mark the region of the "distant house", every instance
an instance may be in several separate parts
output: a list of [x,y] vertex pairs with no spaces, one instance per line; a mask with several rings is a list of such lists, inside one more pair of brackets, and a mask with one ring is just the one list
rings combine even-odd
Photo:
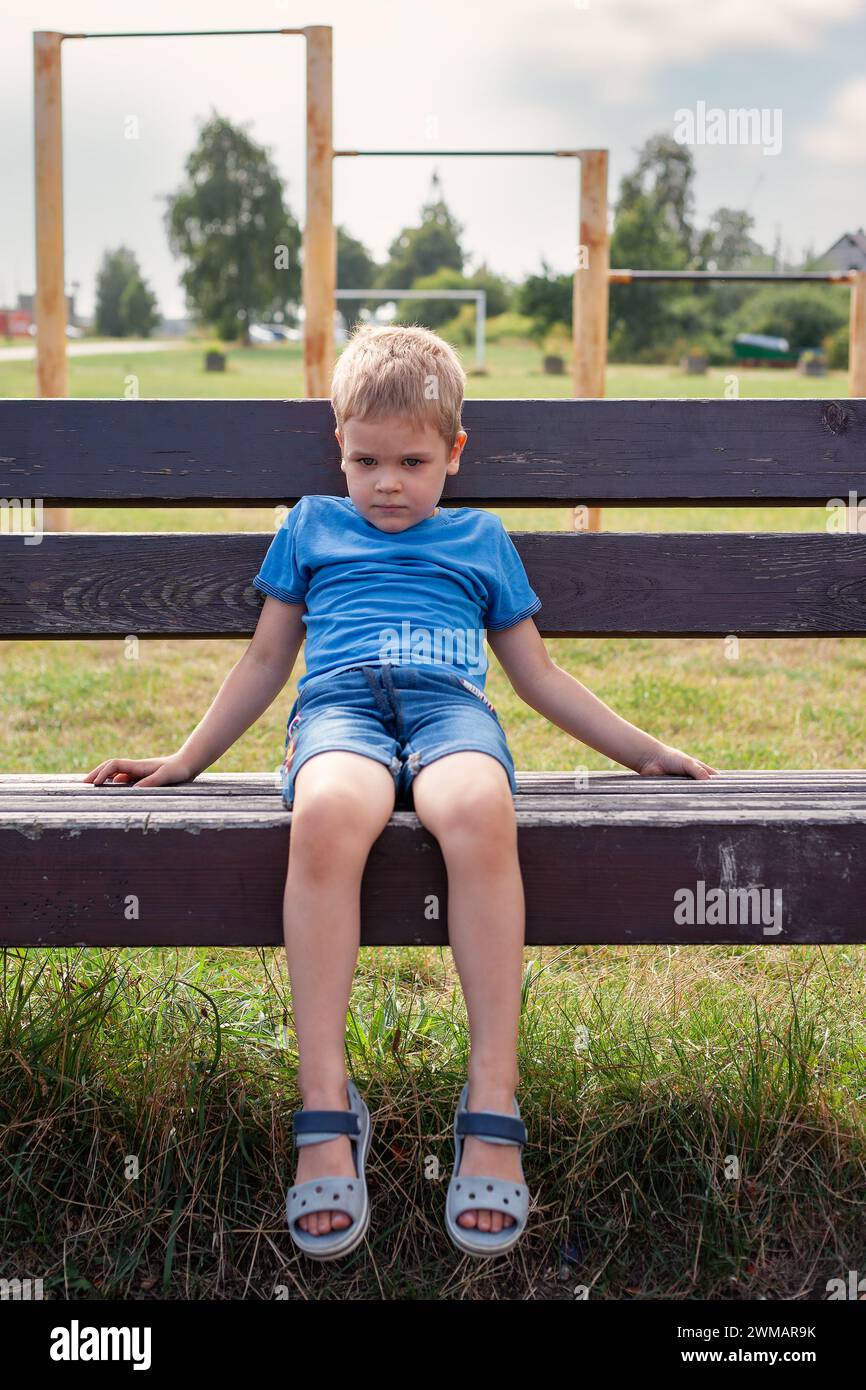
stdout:
[[[36,295],[18,295],[18,309],[23,314],[28,314],[30,322],[36,322]],[[67,295],[67,324],[71,324],[73,329],[80,326],[82,321],[75,312],[75,295]]]
[[0,337],[28,337],[32,320],[30,315],[21,309],[10,309],[0,308]]
[[[28,315],[31,321],[35,321],[35,294],[29,294],[19,293],[17,297],[18,301],[18,310]],[[67,322],[76,327],[79,322],[76,314],[75,303],[75,295],[67,293],[66,297],[67,315]]]
[[866,270],[866,234],[862,227],[855,233],[846,233],[835,242],[816,262],[817,268],[837,271]]

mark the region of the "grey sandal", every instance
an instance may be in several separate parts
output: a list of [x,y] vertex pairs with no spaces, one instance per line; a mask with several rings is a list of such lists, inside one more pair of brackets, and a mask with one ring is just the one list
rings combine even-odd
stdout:
[[[293,1129],[296,1146],[325,1142],[343,1134],[349,1135],[357,1177],[320,1177],[289,1187],[286,1200],[287,1222],[292,1239],[301,1251],[313,1259],[328,1260],[348,1254],[361,1242],[369,1226],[370,1212],[365,1169],[371,1138],[370,1110],[350,1079],[347,1083],[348,1111],[330,1111],[301,1109],[293,1113]],[[321,1235],[312,1235],[297,1225],[301,1217],[325,1210],[331,1212],[342,1211],[354,1219],[350,1226]]]
[[[461,1093],[454,1119],[455,1162],[446,1197],[446,1228],[453,1243],[468,1254],[490,1256],[504,1253],[514,1246],[522,1234],[527,1222],[530,1199],[529,1189],[525,1184],[484,1176],[459,1177],[464,1135],[473,1135],[487,1142],[524,1145],[529,1141],[515,1097],[513,1116],[495,1112],[470,1112],[465,1108],[470,1085],[467,1080]],[[514,1224],[495,1233],[459,1226],[457,1218],[465,1212],[474,1209],[498,1210],[513,1217]]]

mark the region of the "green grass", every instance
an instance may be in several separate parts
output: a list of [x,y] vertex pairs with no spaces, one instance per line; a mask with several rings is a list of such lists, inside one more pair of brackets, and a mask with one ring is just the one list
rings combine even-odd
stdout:
[[[862,1267],[866,1214],[865,948],[587,947],[527,949],[520,1037],[521,1106],[532,1139],[523,1166],[538,1205],[514,1257],[481,1268],[454,1252],[442,1229],[453,1108],[467,1069],[466,1015],[450,950],[363,950],[346,1031],[347,1059],[375,1118],[370,1173],[373,1215],[368,1249],[324,1271],[297,1258],[284,1226],[283,1197],[293,1173],[290,1117],[299,1102],[290,995],[283,952],[228,950],[6,951],[0,983],[0,1275],[43,1277],[49,1298],[272,1298],[284,1286],[292,1299],[573,1298],[579,1284],[594,1298],[766,1299],[822,1297],[827,1279]],[[866,726],[863,646],[852,639],[743,639],[738,661],[727,661],[721,639],[601,639],[548,642],[555,659],[633,722],[721,767],[862,767]],[[142,642],[138,662],[126,661],[120,641],[0,643],[0,765],[4,771],[87,771],[105,757],[169,753],[183,740],[208,706],[245,641]],[[292,396],[303,393],[298,349],[232,351],[227,376],[204,375],[197,349],[147,355],[69,360],[74,395],[122,396],[125,374],[136,373],[144,396]],[[823,530],[820,509],[613,509],[603,511],[605,530]],[[602,768],[609,764],[519,703],[492,656],[489,685],[519,768]],[[269,509],[75,511],[72,525],[81,530],[273,530]],[[535,350],[508,344],[490,346],[491,376],[468,379],[471,396],[569,395],[569,379],[541,376]],[[216,771],[275,769],[299,670],[269,712],[213,767]],[[609,396],[722,395],[724,372],[693,379],[656,367],[612,367]],[[842,374],[816,381],[781,372],[742,372],[741,394],[844,396]],[[562,509],[501,511],[510,530],[567,528]],[[0,395],[32,394],[32,364],[0,363]],[[740,1180],[725,1176],[731,1154],[741,1163]]]
[[[305,395],[302,350],[296,343],[278,347],[228,348],[226,373],[205,373],[203,343],[156,352],[68,358],[69,394],[75,397],[124,398],[129,375],[137,376],[139,394],[144,397],[293,397]],[[847,395],[847,373],[835,370],[822,379],[808,378],[789,370],[713,367],[703,377],[687,376],[672,366],[613,364],[608,369],[607,392],[608,397],[724,397],[727,374],[736,372],[741,397],[770,397],[774,396],[834,398]],[[508,397],[566,398],[572,395],[570,375],[552,376],[542,373],[540,351],[527,343],[506,341],[487,345],[487,375],[473,375],[474,349],[460,349],[467,371],[467,398]],[[0,362],[0,397],[28,397],[35,394],[35,367],[33,362]]]
[[520,1043],[521,1107],[531,1135],[523,1166],[538,1205],[516,1257],[486,1266],[461,1262],[442,1232],[443,1203],[452,1161],[451,1113],[466,1071],[466,1019],[448,950],[367,950],[357,975],[346,1037],[347,1058],[373,1114],[371,1247],[324,1271],[296,1259],[284,1227],[283,1194],[294,1170],[289,1113],[299,1102],[288,990],[281,954],[217,951],[7,952],[0,997],[2,1250],[4,1275],[43,1277],[49,1298],[273,1298],[282,1286],[293,1299],[572,1298],[580,1284],[595,1298],[723,1299],[820,1297],[828,1279],[861,1267],[866,1154],[862,951],[857,948],[606,948],[529,951],[524,979]]

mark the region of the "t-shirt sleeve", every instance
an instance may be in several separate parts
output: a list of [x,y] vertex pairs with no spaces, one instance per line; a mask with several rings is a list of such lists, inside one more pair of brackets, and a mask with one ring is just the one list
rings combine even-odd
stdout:
[[306,497],[302,497],[289,512],[274,536],[262,562],[259,571],[252,581],[253,586],[263,593],[289,603],[299,604],[305,601],[310,575],[309,569],[304,565],[301,553]]
[[518,552],[500,519],[496,518],[498,524],[495,536],[495,548],[492,585],[489,594],[485,625],[487,631],[496,631],[510,627],[537,612],[542,606],[541,600],[530,585],[523,563]]

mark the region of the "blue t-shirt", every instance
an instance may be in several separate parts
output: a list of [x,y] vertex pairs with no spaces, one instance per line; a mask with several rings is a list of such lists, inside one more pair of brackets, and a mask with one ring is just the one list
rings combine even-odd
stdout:
[[360,515],[349,496],[306,495],[291,509],[273,539],[253,583],[259,591],[288,603],[304,604],[306,672],[298,684],[298,692],[312,678],[360,664],[421,664],[468,676],[483,690],[488,665],[484,633],[510,627],[541,609],[541,601],[530,585],[520,556],[499,518],[493,513],[469,507],[446,508],[399,533],[384,532]]

